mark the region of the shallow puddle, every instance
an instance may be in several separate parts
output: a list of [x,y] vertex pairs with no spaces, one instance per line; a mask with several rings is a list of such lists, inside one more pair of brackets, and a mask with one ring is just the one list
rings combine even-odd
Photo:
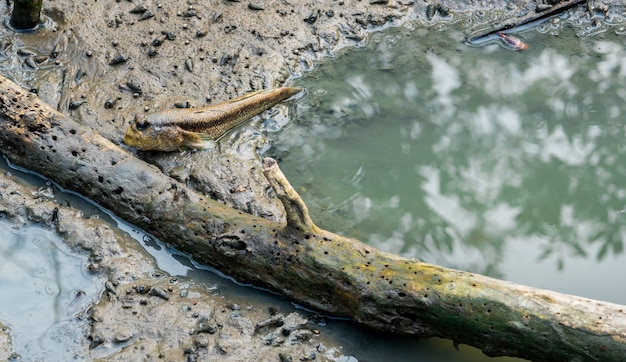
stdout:
[[0,252],[0,320],[11,328],[11,335],[15,351],[25,360],[36,361],[50,360],[51,356],[56,360],[71,360],[83,351],[85,332],[88,325],[82,314],[97,297],[101,283],[97,277],[86,273],[87,256],[72,252],[55,233],[38,226],[25,226],[17,229],[7,220],[0,220],[0,233],[1,237]]

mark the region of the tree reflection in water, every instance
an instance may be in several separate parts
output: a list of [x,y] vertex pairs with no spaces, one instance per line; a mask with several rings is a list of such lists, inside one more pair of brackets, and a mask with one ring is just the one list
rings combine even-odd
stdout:
[[296,83],[310,91],[297,107],[297,119],[278,135],[272,153],[309,205],[315,220],[323,227],[353,236],[386,250],[448,266],[504,277],[501,271],[507,248],[513,243],[528,243],[533,260],[554,258],[557,269],[563,269],[571,258],[594,258],[601,262],[608,254],[622,254],[625,231],[626,163],[623,116],[626,112],[626,57],[622,36],[606,33],[604,37],[578,38],[565,27],[557,37],[533,31],[525,36],[532,47],[524,53],[507,51],[494,44],[477,49],[464,46],[461,33],[400,29],[375,34],[366,48],[349,50],[332,62],[326,63]]

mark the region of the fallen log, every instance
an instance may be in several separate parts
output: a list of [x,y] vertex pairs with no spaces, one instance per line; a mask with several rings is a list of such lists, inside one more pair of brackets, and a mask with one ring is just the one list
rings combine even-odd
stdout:
[[3,154],[13,163],[37,172],[64,187],[78,192],[189,254],[195,259],[239,280],[279,292],[300,304],[337,316],[348,317],[363,325],[380,330],[428,337],[437,336],[477,347],[490,356],[509,355],[540,361],[621,361],[626,354],[626,306],[618,305],[524,286],[483,276],[433,265],[383,252],[355,240],[320,229],[313,223],[303,202],[271,158],[263,161],[265,174],[286,209],[287,223],[283,224],[246,214],[204,197],[134,156],[112,142],[56,111],[6,78],[0,78],[0,146]]

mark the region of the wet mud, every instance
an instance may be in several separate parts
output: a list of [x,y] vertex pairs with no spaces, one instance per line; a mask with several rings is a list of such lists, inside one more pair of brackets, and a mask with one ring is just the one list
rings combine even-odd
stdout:
[[[14,34],[5,29],[0,32],[0,71],[53,106],[121,146],[124,131],[136,114],[175,107],[202,107],[255,90],[283,85],[345,46],[362,46],[370,32],[414,20],[421,26],[445,26],[446,22],[464,20],[471,34],[499,20],[525,14],[537,4],[529,1],[491,2],[465,1],[344,1],[290,2],[268,1],[119,1],[68,2],[44,2],[45,25],[34,33]],[[205,360],[209,359],[240,360],[334,360],[338,346],[323,346],[303,316],[241,306],[213,295],[201,285],[180,281],[160,271],[135,240],[100,221],[82,218],[74,209],[28,197],[33,191],[5,176],[0,176],[0,212],[19,225],[31,220],[49,226],[65,237],[66,243],[78,252],[90,252],[89,272],[102,276],[102,294],[99,302],[87,311],[90,327],[81,358],[109,360]],[[290,108],[287,104],[278,106],[224,137],[208,150],[167,154],[131,151],[160,168],[165,173],[207,195],[244,211],[281,222],[286,214],[265,179],[257,152],[268,147],[267,133],[276,132],[288,122]],[[8,329],[0,324],[0,359],[9,359],[13,353]],[[611,2],[593,2],[601,10]],[[8,15],[5,2],[0,9]]]

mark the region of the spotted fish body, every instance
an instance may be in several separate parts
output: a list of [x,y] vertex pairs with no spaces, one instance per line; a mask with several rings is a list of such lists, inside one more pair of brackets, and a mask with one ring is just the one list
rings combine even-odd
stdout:
[[171,109],[145,115],[136,115],[134,123],[129,126],[124,137],[124,142],[128,145],[142,150],[173,151],[178,150],[184,147],[195,149],[204,148],[206,139],[217,140],[230,130],[278,103],[299,93],[302,89],[291,87],[278,88],[254,92],[214,105],[202,108],[192,109]]
[[513,50],[517,51],[524,50],[528,49],[528,45],[520,39],[514,36],[505,34],[501,32],[496,33],[500,37],[507,47]]

